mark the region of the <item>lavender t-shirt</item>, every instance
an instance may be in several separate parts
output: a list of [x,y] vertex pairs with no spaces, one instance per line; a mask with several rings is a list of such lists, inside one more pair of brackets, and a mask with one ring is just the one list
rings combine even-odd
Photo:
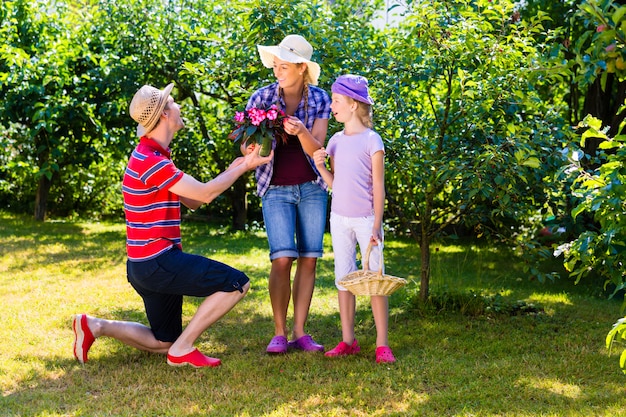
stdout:
[[352,135],[346,135],[341,131],[332,136],[327,145],[326,149],[328,154],[333,157],[334,165],[334,177],[333,182],[331,211],[339,215],[347,217],[364,217],[373,215],[373,190],[372,167],[372,156],[379,151],[384,151],[384,146],[381,137],[371,129],[366,129],[363,133]]

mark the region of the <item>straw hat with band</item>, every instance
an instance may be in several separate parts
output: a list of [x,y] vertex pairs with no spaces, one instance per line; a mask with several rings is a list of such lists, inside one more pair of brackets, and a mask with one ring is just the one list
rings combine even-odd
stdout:
[[138,123],[137,134],[140,137],[151,131],[155,128],[166,105],[174,84],[170,82],[162,91],[156,88],[145,84],[134,96],[130,104],[129,114]]
[[311,84],[317,85],[320,72],[320,66],[311,60],[313,51],[311,44],[303,37],[299,35],[287,35],[278,46],[269,46],[257,45],[258,50],[263,64],[266,68],[273,68],[274,61],[274,57],[292,63],[307,63],[309,74],[311,78]]

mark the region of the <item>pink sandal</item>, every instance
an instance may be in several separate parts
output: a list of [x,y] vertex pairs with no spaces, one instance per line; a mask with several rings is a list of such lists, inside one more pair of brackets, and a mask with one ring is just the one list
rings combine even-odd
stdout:
[[380,346],[376,348],[376,363],[392,363],[396,361],[391,349],[387,346]]
[[357,354],[361,349],[356,339],[354,339],[353,343],[350,345],[342,341],[334,348],[326,352],[324,356],[329,357],[345,356],[350,355]]

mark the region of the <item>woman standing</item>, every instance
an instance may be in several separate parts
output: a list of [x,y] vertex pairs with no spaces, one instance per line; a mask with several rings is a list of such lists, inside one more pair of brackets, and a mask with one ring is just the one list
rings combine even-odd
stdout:
[[[283,125],[288,139],[273,142],[274,156],[272,162],[256,170],[257,193],[262,199],[262,208],[270,250],[271,269],[269,279],[269,290],[275,326],[274,335],[266,349],[267,353],[285,353],[289,347],[306,351],[324,351],[324,347],[316,342],[304,329],[310,307],[316,276],[316,260],[323,255],[323,237],[326,223],[327,187],[316,167],[312,157],[314,152],[324,145],[330,114],[330,99],[327,93],[316,86],[320,72],[320,66],[311,60],[313,49],[307,40],[298,35],[289,35],[277,46],[257,46],[264,67],[273,69],[277,81],[256,91],[249,100],[246,109],[257,107],[267,108],[274,103],[288,115]],[[291,330],[291,340],[288,343],[287,312],[292,295],[294,308],[293,326]],[[291,270],[295,259],[296,269],[292,288],[291,279]],[[243,152],[250,152],[251,146]]]

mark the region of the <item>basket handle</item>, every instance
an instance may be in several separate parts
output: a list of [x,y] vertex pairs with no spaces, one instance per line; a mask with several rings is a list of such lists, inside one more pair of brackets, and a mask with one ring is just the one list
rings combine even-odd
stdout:
[[[369,259],[373,246],[374,246],[371,241],[370,241],[366,250],[365,256],[363,260],[363,270],[369,270]],[[379,257],[379,266],[378,275],[382,277],[383,261],[383,246],[384,246],[382,241],[378,239],[377,241],[379,248],[380,246]]]

